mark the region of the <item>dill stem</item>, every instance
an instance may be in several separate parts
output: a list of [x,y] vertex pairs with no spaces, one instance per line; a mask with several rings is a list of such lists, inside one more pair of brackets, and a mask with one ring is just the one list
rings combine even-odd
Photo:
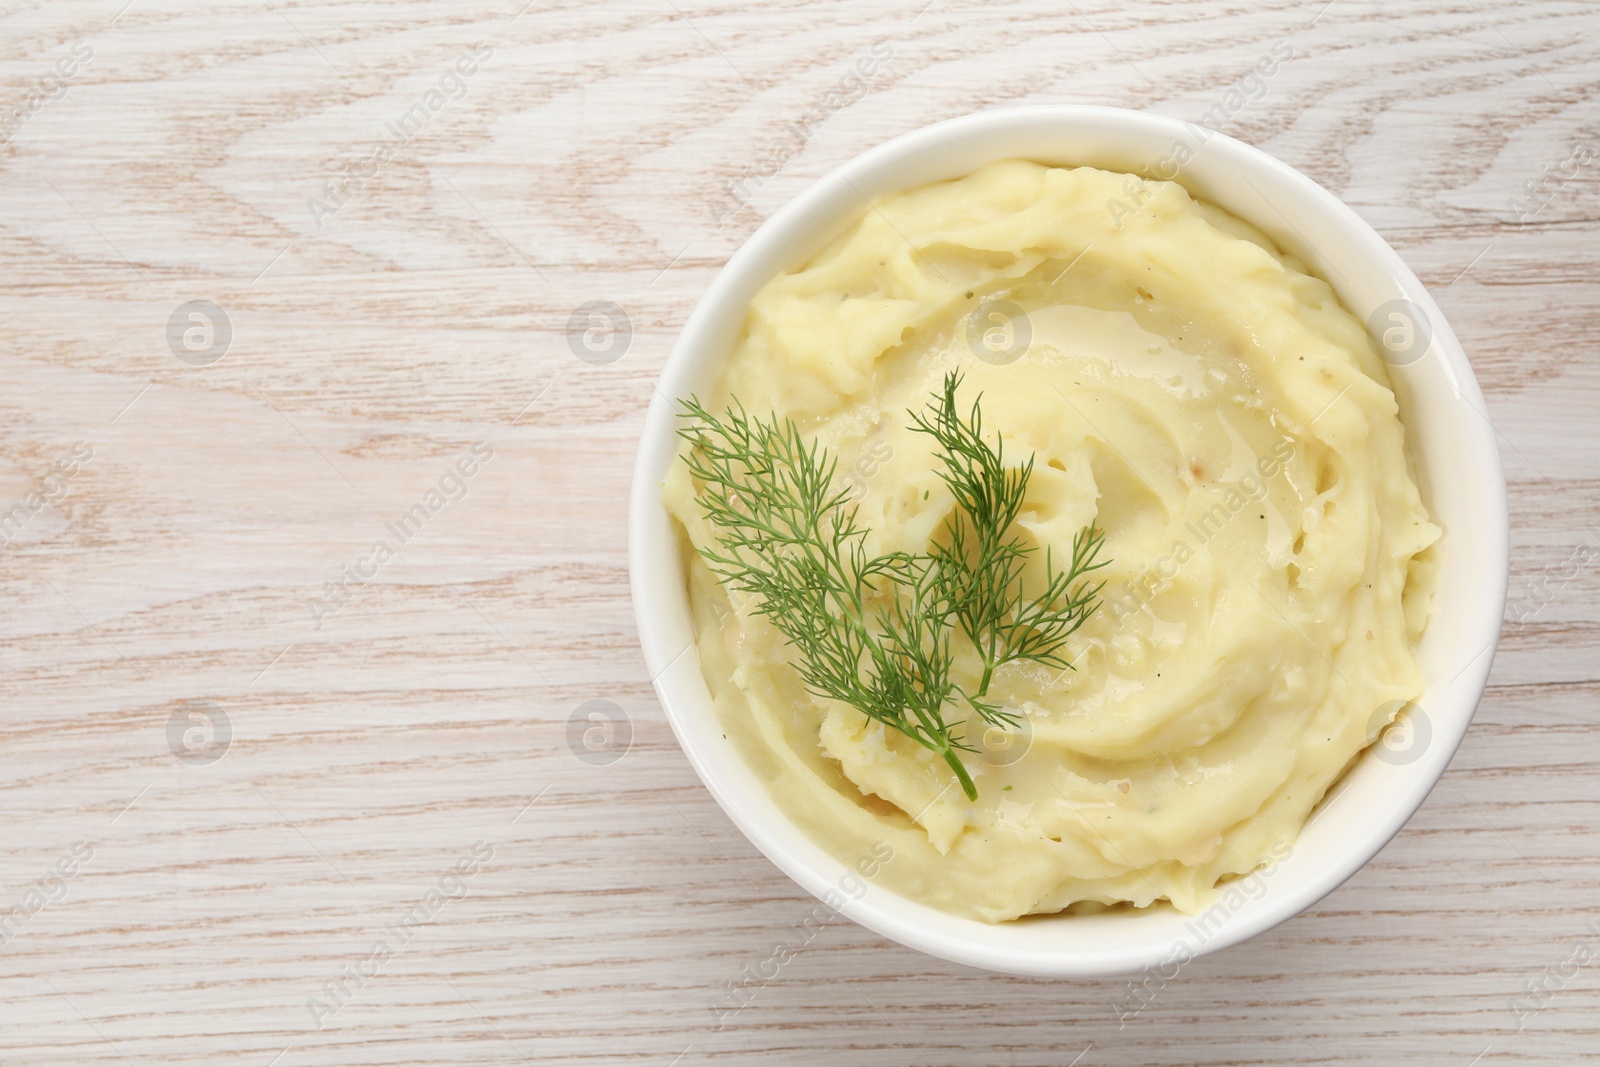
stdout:
[[947,745],[939,750],[946,762],[956,774],[969,801],[976,800],[978,795],[976,787],[953,748]]

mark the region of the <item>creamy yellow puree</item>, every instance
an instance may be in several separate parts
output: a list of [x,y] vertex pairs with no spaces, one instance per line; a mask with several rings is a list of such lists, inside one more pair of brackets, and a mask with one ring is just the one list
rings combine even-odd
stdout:
[[[1251,871],[1292,842],[1316,804],[1382,725],[1423,688],[1412,650],[1431,609],[1435,528],[1420,500],[1385,368],[1363,329],[1326,285],[1252,227],[1165,181],[1133,216],[1113,217],[1127,176],[1012,160],[882,200],[812,261],[770,282],[752,302],[744,332],[706,405],[717,412],[734,396],[751,412],[787,415],[836,455],[873,535],[869,551],[924,551],[953,508],[925,436],[908,431],[907,408],[923,409],[949,369],[963,372],[962,408],[981,393],[985,424],[1015,460],[1037,457],[1021,528],[1060,559],[1091,519],[1105,532],[1105,602],[1063,651],[1076,671],[1009,664],[989,690],[1026,718],[1015,734],[969,724],[982,753],[965,757],[980,794],[970,803],[938,757],[848,706],[809,696],[788,664],[790,649],[748,602],[733,602],[696,555],[687,553],[700,660],[725,731],[793,820],[847,865],[885,840],[894,848],[876,881],[928,905],[984,920],[1165,899],[1186,912],[1206,907],[1219,881]],[[664,497],[694,547],[713,542],[683,463],[675,464]]]

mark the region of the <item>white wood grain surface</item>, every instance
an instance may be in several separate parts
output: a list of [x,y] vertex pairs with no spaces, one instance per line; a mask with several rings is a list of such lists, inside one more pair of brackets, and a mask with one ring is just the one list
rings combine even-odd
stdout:
[[[757,1064],[1578,1064],[1600,1048],[1600,959],[1573,963],[1580,942],[1600,950],[1600,579],[1592,556],[1600,538],[1595,409],[1600,406],[1600,163],[1562,167],[1600,111],[1600,5],[1561,0],[1271,3],[708,0],[344,2],[336,0],[58,0],[7,3],[0,18],[0,510],[23,509],[0,545],[0,914],[0,1053],[0,1064]],[[1538,607],[1507,629],[1478,718],[1442,784],[1402,834],[1348,885],[1281,929],[1191,965],[1132,1016],[1125,982],[1012,980],[938,962],[837,920],[720,1027],[709,1006],[813,905],[725,819],[687,765],[656,706],[636,643],[625,571],[625,499],[640,420],[674,333],[722,263],[772,210],[828,169],[896,133],[985,107],[1047,102],[1115,103],[1195,120],[1222,102],[1229,131],[1302,169],[1356,207],[1432,287],[1478,368],[1512,483],[1514,597],[1539,580]],[[589,700],[610,701],[627,714],[632,745],[612,763],[582,763],[569,744],[568,717]],[[569,315],[594,299],[624,308],[632,337],[616,362],[591,366],[568,345]],[[214,363],[183,362],[166,336],[175,310],[200,299],[222,308],[232,339]],[[830,95],[878,41],[893,57],[850,101]],[[1252,94],[1227,95],[1284,38],[1296,55]],[[408,112],[421,127],[381,165],[361,167]],[[1549,174],[1547,204],[1524,221],[1507,201]],[[386,530],[419,502],[428,521],[403,545]],[[494,455],[457,484],[452,465],[480,442]],[[749,200],[723,219],[730,182]],[[440,482],[460,498],[426,509]]]

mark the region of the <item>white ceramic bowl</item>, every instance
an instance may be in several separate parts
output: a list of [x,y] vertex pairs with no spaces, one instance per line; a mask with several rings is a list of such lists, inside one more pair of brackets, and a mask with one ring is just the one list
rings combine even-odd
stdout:
[[1132,172],[1171,158],[1175,143],[1204,144],[1176,177],[1190,192],[1250,221],[1332,284],[1345,306],[1367,321],[1389,300],[1410,300],[1431,325],[1431,343],[1413,360],[1391,370],[1428,508],[1444,531],[1437,609],[1417,654],[1427,682],[1406,750],[1371,748],[1315,812],[1291,853],[1226,907],[1198,922],[1165,906],[1085,916],[1054,916],[995,926],[945,914],[875,886],[842,909],[848,917],[890,938],[947,960],[1018,975],[1079,976],[1126,973],[1233,945],[1290,918],[1339,886],[1382,848],[1417,809],[1440,777],[1469,725],[1487,677],[1500,627],[1508,569],[1506,496],[1493,428],[1466,356],[1433,300],[1395,252],[1353,210],[1291,167],[1239,141],[1168,118],[1103,107],[1049,106],[983,112],[921,129],[867,152],[823,178],[769,219],[731,259],[688,320],[667,362],[643,429],[629,507],[631,584],[644,655],[665,713],[690,761],[723,809],[761,851],[809,892],[823,898],[847,871],[791,823],[731,745],[717,722],[695,652],[678,536],[660,500],[661,484],[675,453],[675,398],[708,392],[742,328],[749,300],[769,279],[806,261],[865,212],[867,198],[961,176],[995,159],[1022,157],[1053,165],[1087,165]]

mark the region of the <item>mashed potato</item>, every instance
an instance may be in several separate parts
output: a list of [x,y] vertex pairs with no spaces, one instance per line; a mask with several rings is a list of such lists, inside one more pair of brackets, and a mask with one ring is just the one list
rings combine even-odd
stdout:
[[[1007,161],[883,200],[809,263],[770,282],[752,302],[745,330],[706,406],[719,412],[734,396],[752,413],[786,415],[836,456],[876,551],[924,551],[954,507],[925,435],[910,432],[907,409],[923,410],[949,369],[963,372],[962,408],[980,395],[986,428],[1002,436],[1011,461],[1036,456],[1020,530],[1031,543],[1069,559],[1073,535],[1093,520],[1106,535],[1103,604],[1062,650],[1075,671],[1014,662],[1000,670],[989,693],[1024,716],[1015,732],[969,723],[967,764],[980,794],[970,803],[938,756],[846,705],[809,696],[797,679],[781,636],[688,554],[700,661],[726,732],[794,821],[847,865],[885,841],[894,849],[877,882],[942,910],[990,921],[1119,903],[1205,908],[1219,881],[1251,871],[1290,845],[1327,789],[1423,683],[1411,652],[1431,609],[1435,528],[1419,499],[1386,370],[1363,329],[1326,285],[1252,227],[1168,183],[1157,183],[1137,214],[1114,218],[1126,175]],[[715,543],[681,462],[665,484],[665,501],[695,548]]]

